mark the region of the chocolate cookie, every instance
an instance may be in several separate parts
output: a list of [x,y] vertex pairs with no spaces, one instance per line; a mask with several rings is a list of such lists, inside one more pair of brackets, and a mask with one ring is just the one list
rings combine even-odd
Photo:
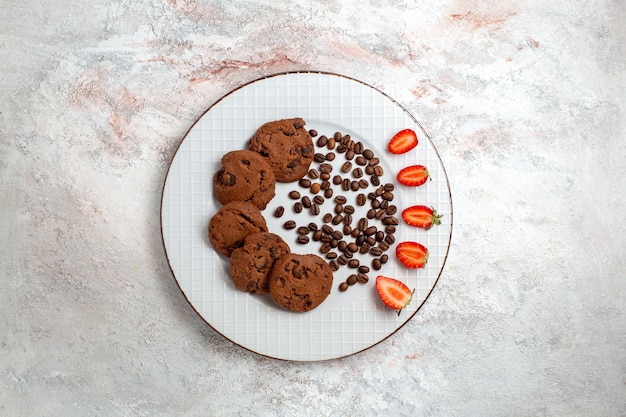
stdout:
[[259,232],[247,236],[243,242],[243,246],[234,250],[231,256],[230,274],[233,282],[238,289],[252,293],[256,293],[260,294],[269,292],[269,276],[275,262],[282,256],[290,253],[290,249],[287,243],[285,243],[281,237],[273,233]]
[[292,119],[285,119],[266,123],[259,128],[251,139],[249,149],[258,153],[268,161],[274,172],[277,182],[291,182],[299,180],[307,173],[314,156],[314,146],[312,138],[305,128],[305,121],[299,117]]
[[249,150],[236,150],[223,155],[221,162],[223,167],[214,175],[214,190],[219,201],[224,204],[236,201],[246,201],[251,203],[263,210],[275,194],[275,176],[271,167],[265,159],[257,153]]
[[291,311],[302,312],[312,310],[324,301],[330,293],[333,280],[332,268],[320,257],[313,254],[304,255],[294,254],[288,254],[277,260],[270,274],[270,293],[273,300],[280,306]]
[[208,228],[208,235],[211,243],[216,251],[230,258],[233,251],[237,248],[242,246],[245,238],[252,233],[268,231],[266,222],[259,209],[251,203],[247,202],[235,202],[223,205],[211,219]]

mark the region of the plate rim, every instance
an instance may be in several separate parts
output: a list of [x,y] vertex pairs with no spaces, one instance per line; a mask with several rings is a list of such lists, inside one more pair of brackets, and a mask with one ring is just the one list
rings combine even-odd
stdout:
[[[177,145],[168,164],[167,171],[162,184],[159,211],[159,228],[164,252],[170,272],[179,290],[189,305],[202,321],[218,334],[233,344],[259,356],[280,361],[309,363],[329,361],[350,357],[370,349],[388,339],[411,321],[427,302],[438,283],[445,268],[451,246],[454,224],[453,217],[454,213],[451,187],[445,166],[442,159],[429,134],[410,112],[396,100],[377,87],[350,76],[328,71],[304,70],[286,71],[269,74],[246,82],[230,90],[218,98],[203,111],[186,131]],[[183,289],[172,267],[163,231],[163,210],[165,189],[171,172],[172,165],[189,134],[204,117],[211,110],[230,95],[253,84],[267,79],[296,74],[314,74],[340,77],[360,84],[377,92],[389,100],[406,114],[419,128],[429,142],[440,164],[441,171],[446,182],[450,208],[450,230],[446,249],[440,269],[431,287],[418,307],[411,315],[390,333],[378,340],[361,349],[348,353],[326,358],[308,359],[297,359],[280,357],[265,353],[259,352],[232,339],[212,325],[193,304]]]

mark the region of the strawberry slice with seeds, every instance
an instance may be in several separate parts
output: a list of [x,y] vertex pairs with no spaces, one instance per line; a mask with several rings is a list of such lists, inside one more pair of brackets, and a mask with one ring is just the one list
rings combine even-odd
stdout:
[[419,243],[415,242],[401,242],[396,247],[396,257],[402,264],[408,268],[423,268],[428,261],[429,256],[429,252],[427,248]]
[[402,154],[407,152],[415,148],[418,144],[418,139],[416,134],[413,130],[409,129],[405,129],[396,133],[392,138],[388,144],[388,150],[393,154]]
[[421,205],[415,205],[417,206],[412,206],[402,211],[402,219],[409,225],[421,228],[428,230],[435,225],[440,225],[442,215],[439,215],[434,208]]
[[412,186],[416,187],[424,184],[427,180],[431,180],[428,170],[425,166],[421,165],[411,165],[413,166],[406,167],[400,170],[397,175],[397,178],[400,183],[406,186]]
[[379,295],[384,304],[388,307],[395,310],[399,316],[400,312],[411,302],[414,291],[412,291],[402,282],[396,279],[383,276],[378,276],[376,279],[376,288]]

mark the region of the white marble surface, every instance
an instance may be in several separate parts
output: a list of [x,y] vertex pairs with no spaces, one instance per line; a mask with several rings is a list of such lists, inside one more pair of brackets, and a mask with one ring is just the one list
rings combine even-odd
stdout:
[[[624,2],[443,0],[366,2],[329,0],[288,2],[157,0],[141,2],[98,0],[86,2],[4,0],[0,11],[0,416],[367,416],[626,416],[626,108],[626,6]],[[434,293],[412,321],[386,341],[356,356],[318,363],[294,363],[271,360],[237,347],[209,328],[190,308],[173,280],[164,255],[159,228],[161,186],[174,150],[196,118],[210,105],[233,88],[264,75],[291,70],[321,70],[345,74],[378,87],[409,109],[429,132],[442,157],[450,180],[455,214],[452,244],[447,264]]]

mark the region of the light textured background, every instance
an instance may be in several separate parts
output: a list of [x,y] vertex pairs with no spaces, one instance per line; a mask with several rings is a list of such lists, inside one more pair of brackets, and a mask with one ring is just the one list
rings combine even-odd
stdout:
[[[626,87],[626,6],[622,0],[488,1],[276,1],[272,2],[176,0],[67,2],[2,0],[0,14],[0,415],[7,416],[313,416],[376,415],[415,416],[626,416]],[[447,168],[453,196],[455,221],[448,263],[434,293],[414,319],[391,338],[366,352],[340,360],[308,364],[276,361],[257,356],[226,341],[197,317],[180,294],[166,263],[158,226],[161,187],[174,150],[196,118],[210,105],[233,88],[264,75],[290,70],[321,70],[345,74],[380,88],[410,110],[429,132]]]

